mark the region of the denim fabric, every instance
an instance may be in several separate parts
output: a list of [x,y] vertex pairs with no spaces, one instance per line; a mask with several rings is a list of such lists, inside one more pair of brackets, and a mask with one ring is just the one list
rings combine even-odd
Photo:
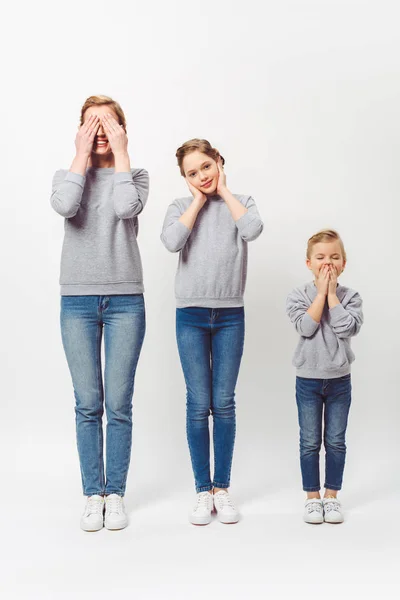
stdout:
[[311,379],[300,377],[296,377],[296,397],[300,430],[300,457],[303,486],[304,491],[320,491],[319,455],[322,442],[322,427],[325,450],[325,489],[340,490],[342,486],[343,473],[345,464],[346,450],[345,436],[351,399],[351,376],[349,374],[342,377],[330,379]]
[[[124,494],[130,459],[132,434],[132,399],[136,369],[145,333],[145,310],[143,295],[87,296],[61,296],[61,328],[63,344],[74,387],[77,441],[84,495]],[[104,473],[103,450],[103,430],[102,426],[103,404],[105,405],[107,419],[106,438],[106,478]],[[103,332],[105,364],[103,385],[101,357],[101,347]]]
[[[225,488],[229,487],[236,428],[235,403],[235,389],[243,351],[245,322],[243,307],[214,309],[198,307],[176,309],[176,328],[178,348],[187,389],[187,436],[197,492],[210,490],[214,487]],[[211,412],[213,419],[214,476],[211,482],[209,416]]]

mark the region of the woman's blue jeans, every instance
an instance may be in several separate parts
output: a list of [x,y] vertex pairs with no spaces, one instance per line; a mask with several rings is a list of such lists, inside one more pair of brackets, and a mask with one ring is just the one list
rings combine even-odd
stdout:
[[[86,296],[61,296],[61,330],[63,344],[74,387],[77,441],[84,494],[88,496],[95,494],[103,495],[114,493],[124,496],[130,459],[132,434],[132,401],[135,373],[145,333],[145,308],[143,294],[134,295]],[[103,456],[103,435],[102,420],[104,403],[107,417],[106,440],[106,477]],[[103,332],[105,361],[104,370],[104,385],[102,373],[101,348]]]

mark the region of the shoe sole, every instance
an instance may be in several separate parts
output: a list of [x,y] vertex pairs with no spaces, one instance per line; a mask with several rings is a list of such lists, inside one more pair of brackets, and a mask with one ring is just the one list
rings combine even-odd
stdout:
[[324,523],[324,522],[323,518],[321,521],[314,521],[303,519],[304,522],[308,524],[317,525]]
[[106,529],[111,530],[121,530],[127,527],[128,525],[128,521],[118,525],[109,525],[106,521],[104,525]]
[[225,524],[235,524],[239,522],[239,517],[232,518],[228,518],[220,517],[217,512],[217,517],[220,523]]
[[212,517],[197,518],[197,519],[193,517],[189,517],[189,520],[192,525],[200,526],[204,526],[210,524],[212,519],[210,518]]
[[94,532],[99,531],[103,528],[103,524],[97,528],[87,528],[85,525],[84,527],[81,523],[80,527],[83,531],[88,532]]

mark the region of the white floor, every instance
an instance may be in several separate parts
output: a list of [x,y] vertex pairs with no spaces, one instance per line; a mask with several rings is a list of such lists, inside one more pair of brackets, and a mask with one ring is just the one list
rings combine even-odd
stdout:
[[[324,598],[400,598],[399,576],[400,560],[400,527],[398,519],[400,496],[397,492],[368,495],[347,494],[346,523],[337,526],[327,525],[313,526],[302,523],[302,491],[286,489],[246,498],[244,493],[235,495],[242,512],[240,524],[224,526],[215,520],[206,527],[194,527],[187,522],[187,513],[193,499],[190,490],[174,490],[173,494],[161,494],[155,489],[125,496],[131,525],[123,531],[86,533],[79,530],[79,517],[84,503],[78,493],[68,498],[61,483],[52,497],[25,489],[3,497],[2,560],[1,590],[3,600],[24,599],[43,600],[131,597],[138,599],[194,599],[208,597],[247,599],[301,598],[317,594]],[[32,479],[26,485],[40,490],[40,480]]]

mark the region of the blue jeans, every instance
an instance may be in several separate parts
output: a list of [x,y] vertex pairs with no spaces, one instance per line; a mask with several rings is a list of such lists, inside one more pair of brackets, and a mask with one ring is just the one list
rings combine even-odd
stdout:
[[345,464],[346,450],[345,436],[351,399],[351,374],[342,377],[331,379],[309,379],[300,377],[296,377],[296,397],[300,430],[300,457],[303,486],[304,491],[312,492],[320,490],[319,456],[322,440],[322,424],[324,420],[325,472],[325,489],[340,490],[342,486],[343,473]]
[[[89,496],[95,494],[101,495],[114,493],[124,495],[131,453],[132,425],[132,400],[135,373],[145,333],[145,309],[143,295],[85,296],[61,296],[61,330],[63,344],[74,387],[77,441],[84,495]],[[106,441],[106,463],[107,475],[105,479],[103,456],[103,430],[102,425],[104,399],[107,418]],[[105,356],[104,389],[101,360],[101,346],[103,331]]]
[[[235,390],[244,344],[244,307],[215,309],[196,307],[176,309],[176,330],[178,347],[187,390],[187,436],[197,492],[208,491],[214,487],[223,488],[229,487],[236,428],[235,403]],[[210,412],[213,418],[214,472],[213,482],[211,483],[209,418]]]

